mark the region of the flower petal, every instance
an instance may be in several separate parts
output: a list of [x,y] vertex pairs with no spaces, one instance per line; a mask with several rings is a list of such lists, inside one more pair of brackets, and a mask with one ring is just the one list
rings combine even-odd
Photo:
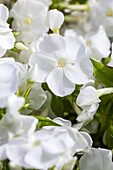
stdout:
[[74,91],[75,87],[75,86],[71,81],[67,79],[62,68],[58,68],[54,69],[48,76],[47,79],[47,83],[52,92],[56,95],[62,97],[70,94]]

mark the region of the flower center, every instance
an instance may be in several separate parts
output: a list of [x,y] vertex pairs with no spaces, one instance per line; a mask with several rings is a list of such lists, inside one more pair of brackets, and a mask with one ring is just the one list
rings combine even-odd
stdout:
[[112,17],[113,15],[113,11],[112,10],[108,10],[106,14],[108,17]]
[[89,47],[91,46],[91,40],[87,41],[86,45]]
[[66,64],[66,63],[65,59],[62,58],[58,60],[58,65],[56,66],[63,68]]
[[37,141],[33,143],[33,146],[36,147],[40,145],[40,141]]
[[29,17],[25,17],[24,22],[26,25],[30,25],[31,23],[31,18]]

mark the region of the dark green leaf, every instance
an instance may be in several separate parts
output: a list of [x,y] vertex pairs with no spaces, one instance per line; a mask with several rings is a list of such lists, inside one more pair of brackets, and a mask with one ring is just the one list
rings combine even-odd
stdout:
[[113,68],[106,66],[96,61],[91,59],[92,62],[94,67],[94,75],[96,78],[100,83],[101,84],[105,87],[109,87],[113,86]]

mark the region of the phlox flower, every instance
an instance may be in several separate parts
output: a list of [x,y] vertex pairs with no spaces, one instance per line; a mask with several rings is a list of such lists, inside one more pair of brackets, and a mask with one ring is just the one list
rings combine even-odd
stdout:
[[7,108],[6,113],[2,119],[0,121],[0,161],[1,161],[7,158],[6,148],[8,147],[8,143],[14,138],[21,136],[22,136],[26,137],[31,135],[34,131],[38,122],[38,120],[36,118],[32,117],[30,117],[22,115],[19,114],[19,109],[23,106],[24,102],[24,98],[22,97],[17,97],[16,95],[12,95],[8,97],[7,102]]
[[107,35],[106,34],[105,30],[103,26],[99,26],[98,30],[93,32],[89,32],[89,33],[83,35],[79,34],[73,29],[69,29],[65,31],[65,36],[70,36],[71,34],[71,36],[76,38],[78,37],[87,47],[87,55],[88,57],[98,61],[101,61],[103,57],[104,58],[108,57],[110,53],[110,48],[111,44],[109,39]]
[[46,33],[48,29],[47,28],[45,25],[45,20],[47,13],[48,8],[45,5],[45,4],[40,1],[36,0],[20,0],[16,2],[10,12],[10,16],[14,18],[13,27],[13,29],[20,32],[21,33],[18,37],[18,40],[22,40],[26,42],[32,42],[32,41],[37,39],[45,33]]
[[86,46],[77,39],[76,39],[72,37],[63,37],[59,35],[55,34],[51,34],[49,35],[44,37],[39,46],[38,47],[39,51],[36,52],[30,57],[29,64],[32,68],[37,62],[38,66],[38,74],[37,81],[41,83],[46,82],[47,82],[48,85],[50,89],[55,95],[60,96],[62,97],[70,94],[74,91],[75,87],[75,84],[82,84],[86,83],[89,79],[93,72],[93,67],[91,61],[85,56],[86,54]]
[[98,25],[103,25],[106,31],[108,36],[111,37],[113,36],[113,1],[109,0],[100,0],[96,1],[94,5],[91,7],[89,15],[90,17],[90,21],[92,25],[93,30],[94,29],[96,29],[100,26]]
[[11,140],[6,149],[7,155],[9,160],[14,162],[14,163],[24,167],[26,168],[47,169],[52,167],[55,165],[60,169],[63,165],[64,164],[73,158],[73,155],[77,152],[82,151],[92,145],[92,141],[90,137],[87,133],[83,132],[78,132],[75,128],[71,128],[71,124],[70,122],[60,118],[59,118],[52,120],[58,123],[62,126],[47,126],[35,132],[28,138],[22,137],[16,138],[13,140]]

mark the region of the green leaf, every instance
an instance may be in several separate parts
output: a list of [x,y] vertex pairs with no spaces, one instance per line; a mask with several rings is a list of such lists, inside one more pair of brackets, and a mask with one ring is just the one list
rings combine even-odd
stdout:
[[106,143],[108,147],[108,148],[113,149],[113,125],[109,127],[106,132]]
[[64,108],[63,103],[63,98],[53,95],[52,98],[51,103],[51,107],[53,111],[57,116],[58,117],[63,117],[64,115],[64,111],[62,110],[64,110],[63,106]]
[[39,121],[37,127],[37,128],[41,128],[45,126],[62,126],[56,123],[50,119],[40,116],[38,116],[30,115],[38,119]]
[[106,66],[96,61],[91,59],[92,62],[94,67],[94,75],[96,78],[99,83],[100,81],[100,85],[101,84],[105,87],[109,87],[113,86],[113,68]]

